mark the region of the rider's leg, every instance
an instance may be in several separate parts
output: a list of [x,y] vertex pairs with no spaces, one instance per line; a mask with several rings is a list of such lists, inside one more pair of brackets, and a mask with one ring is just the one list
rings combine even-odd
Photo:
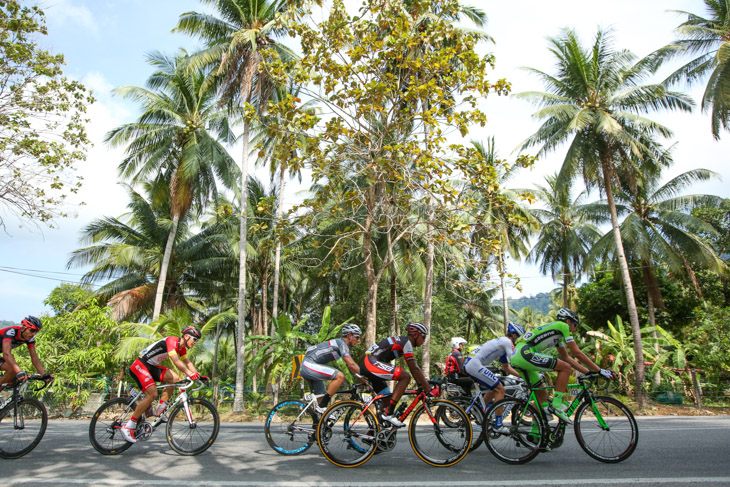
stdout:
[[409,373],[401,369],[401,372],[398,378],[395,386],[393,392],[390,402],[386,407],[386,415],[388,416],[392,415],[395,407],[400,399],[403,395],[409,383],[410,383],[411,377]]
[[566,362],[561,360],[558,360],[554,370],[558,373],[555,388],[555,392],[552,405],[556,408],[561,407],[563,400],[563,396],[567,390],[567,386],[571,369],[570,365]]
[[343,383],[345,378],[344,374],[339,370],[335,378],[331,380],[327,387],[326,393],[319,399],[319,406],[325,408],[328,406],[331,398],[337,391]]
[[5,373],[0,377],[0,391],[5,387],[3,386],[13,380],[16,376],[16,372],[14,368],[10,364],[6,362],[2,362],[2,365],[0,365],[0,369]]

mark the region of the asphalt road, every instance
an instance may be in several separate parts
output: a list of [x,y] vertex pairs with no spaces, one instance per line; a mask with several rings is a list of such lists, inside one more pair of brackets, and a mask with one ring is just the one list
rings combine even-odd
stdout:
[[43,440],[33,452],[18,460],[1,460],[0,485],[70,485],[253,486],[257,485],[366,486],[536,486],[540,485],[603,486],[681,486],[685,485],[730,486],[730,416],[709,417],[638,417],[640,434],[638,447],[632,457],[622,463],[610,465],[595,461],[581,450],[571,430],[559,450],[542,454],[526,465],[508,465],[496,460],[483,445],[458,464],[449,468],[435,468],[423,463],[412,451],[405,435],[399,435],[397,447],[389,454],[376,455],[367,463],[355,469],[343,469],[330,464],[321,454],[316,445],[303,454],[295,457],[284,457],[270,450],[264,437],[262,424],[223,424],[216,443],[206,452],[194,457],[180,457],[168,447],[163,430],[158,430],[150,440],[136,445],[118,456],[102,456],[93,449],[88,440],[88,423],[84,421],[51,421]]

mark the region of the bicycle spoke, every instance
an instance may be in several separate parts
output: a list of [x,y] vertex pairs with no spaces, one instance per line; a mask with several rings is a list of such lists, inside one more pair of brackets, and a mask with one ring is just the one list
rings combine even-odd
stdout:
[[312,445],[315,440],[316,429],[318,417],[306,403],[295,400],[287,400],[279,403],[272,408],[267,416],[265,427],[265,434],[268,444],[278,453],[285,455],[296,455],[304,452]]
[[24,399],[18,405],[7,410],[3,419],[0,423],[0,458],[18,458],[28,453],[36,447],[45,433],[47,422],[47,414],[43,405],[35,399]]
[[[449,401],[441,400],[436,400],[427,408],[422,406],[416,409],[410,418],[409,437],[412,446],[417,455],[428,464],[435,466],[448,466],[456,464],[468,453],[472,440],[472,432],[470,420],[459,406]],[[433,410],[433,417],[429,414]]]
[[206,400],[192,397],[188,402],[188,412],[183,404],[179,404],[171,411],[167,428],[167,439],[171,448],[181,455],[196,455],[208,449],[216,439],[219,429],[219,416],[214,406]]
[[595,408],[591,403],[585,403],[577,410],[575,428],[576,436],[582,448],[592,457],[602,462],[613,463],[623,461],[631,455],[636,447],[638,440],[638,425],[627,407],[615,398],[600,396],[594,397]]

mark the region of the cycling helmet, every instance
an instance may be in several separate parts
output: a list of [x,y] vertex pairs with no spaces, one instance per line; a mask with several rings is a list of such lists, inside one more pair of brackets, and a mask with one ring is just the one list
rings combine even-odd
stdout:
[[33,316],[29,316],[21,321],[21,325],[29,329],[39,331],[42,329],[42,323],[40,319]]
[[182,334],[184,335],[186,334],[192,336],[193,338],[200,339],[202,335],[201,336],[201,331],[196,327],[192,325],[191,325],[184,328],[183,327]]
[[515,323],[511,322],[509,322],[508,327],[508,334],[518,334],[516,335],[521,336],[525,333],[525,329],[521,326]]
[[451,348],[454,349],[458,349],[461,344],[467,344],[467,342],[464,338],[460,337],[453,337],[450,342]]
[[406,327],[406,331],[409,333],[415,332],[419,333],[423,336],[425,337],[428,335],[428,331],[426,327],[423,323],[417,322],[410,322]]
[[557,319],[567,323],[568,318],[572,321],[577,325],[581,322],[577,314],[569,309],[564,307],[563,307],[558,310],[557,315]]
[[360,327],[355,324],[349,323],[347,323],[342,327],[341,332],[342,336],[350,335],[361,336],[362,334]]

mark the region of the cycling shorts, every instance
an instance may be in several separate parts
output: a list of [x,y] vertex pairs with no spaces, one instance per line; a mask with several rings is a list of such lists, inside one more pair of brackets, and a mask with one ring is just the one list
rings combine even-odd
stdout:
[[488,390],[494,390],[500,383],[499,379],[496,376],[487,366],[483,366],[478,360],[471,360],[466,365],[466,370],[475,381]]
[[553,371],[557,365],[558,359],[548,355],[533,352],[527,347],[524,346],[517,349],[515,354],[511,359],[511,364],[525,371],[527,375],[525,378],[529,384],[533,385],[538,383],[540,379],[540,372]]
[[402,376],[402,369],[399,367],[388,363],[380,362],[370,355],[367,355],[361,365],[361,373],[368,378],[371,382],[375,391],[378,393],[388,388],[386,381],[396,381]]
[[131,366],[129,370],[130,373],[142,392],[155,385],[155,382],[162,382],[165,374],[168,369],[167,367],[160,367],[146,364],[138,358]]
[[300,373],[301,377],[305,379],[309,382],[311,390],[315,395],[324,394],[326,391],[324,380],[334,380],[339,372],[337,369],[321,364],[316,363],[305,359],[301,362]]

